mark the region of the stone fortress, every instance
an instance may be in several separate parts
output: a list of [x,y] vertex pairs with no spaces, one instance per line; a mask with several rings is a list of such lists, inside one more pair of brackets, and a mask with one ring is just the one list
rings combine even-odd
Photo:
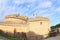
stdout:
[[6,32],[11,32],[12,34],[15,28],[17,32],[23,32],[27,33],[27,32],[31,31],[38,35],[44,35],[42,36],[47,37],[49,33],[50,29],[50,22],[48,18],[37,16],[39,17],[29,18],[25,16],[20,16],[17,14],[11,14],[13,15],[9,15],[5,16],[4,22],[2,23],[0,23],[0,30],[2,30]]

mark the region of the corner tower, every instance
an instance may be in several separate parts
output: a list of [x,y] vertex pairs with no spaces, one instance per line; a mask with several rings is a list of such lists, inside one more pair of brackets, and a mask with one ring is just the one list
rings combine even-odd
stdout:
[[31,31],[39,35],[44,35],[42,36],[47,37],[49,33],[50,29],[50,22],[48,18],[42,17],[36,17],[34,18],[30,18],[28,21],[29,27],[29,31]]
[[11,23],[15,24],[14,23],[18,24],[22,24],[27,22],[27,17],[23,16],[20,16],[16,14],[12,14],[14,15],[7,15],[5,18],[4,23],[6,23],[11,24],[9,23],[13,24]]

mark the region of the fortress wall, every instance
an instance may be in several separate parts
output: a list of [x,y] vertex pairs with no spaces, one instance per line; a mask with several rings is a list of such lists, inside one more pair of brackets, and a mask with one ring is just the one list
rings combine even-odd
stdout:
[[6,32],[9,32],[13,33],[15,28],[16,30],[16,32],[27,32],[26,28],[27,29],[28,28],[21,26],[22,27],[18,26],[8,26],[0,25],[0,30],[2,30]]
[[12,18],[8,18],[3,21],[6,23],[26,23],[26,21],[19,19]]
[[[29,22],[29,31],[32,31],[39,35],[44,35],[44,37],[47,37],[49,33],[50,30],[49,21],[34,21],[36,22]],[[42,22],[42,24],[40,23]]]
[[[31,18],[28,19],[24,17],[20,16],[9,16],[11,17],[7,16],[4,21],[4,24],[2,25],[0,25],[0,30],[2,30],[6,32],[10,32],[13,33],[15,28],[16,30],[16,32],[24,32],[28,33],[29,31],[33,32],[38,35],[44,35],[42,36],[47,37],[49,33],[50,29],[50,23],[48,19],[43,17],[39,17],[33,18],[29,19]],[[20,23],[21,23],[21,24],[20,25]],[[10,26],[10,24],[11,24],[11,25]]]

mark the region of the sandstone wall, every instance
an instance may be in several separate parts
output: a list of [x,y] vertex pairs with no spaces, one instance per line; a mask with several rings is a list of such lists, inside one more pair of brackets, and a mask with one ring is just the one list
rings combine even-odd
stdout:
[[49,33],[50,29],[50,23],[48,19],[43,17],[30,18],[29,19],[26,17],[14,15],[10,16],[12,15],[8,16],[6,16],[3,24],[1,25],[0,26],[0,30],[2,30],[6,32],[10,32],[13,33],[15,28],[17,32],[26,32],[26,33],[30,31],[36,33],[34,34],[43,35],[45,37],[47,37]]
[[27,32],[27,28],[24,26],[10,26],[0,25],[0,30],[3,30],[5,32],[9,32],[13,33],[14,31],[15,28],[16,30],[16,32]]
[[[49,21],[36,21],[34,22],[29,22],[29,29],[27,30],[32,31],[35,33],[39,35],[44,35],[42,36],[47,37],[49,33],[50,29],[50,27],[49,23],[50,25]],[[42,22],[42,24],[40,23]]]
[[15,24],[20,23],[26,23],[26,21],[20,19],[12,18],[6,18],[4,21],[4,23],[17,23]]

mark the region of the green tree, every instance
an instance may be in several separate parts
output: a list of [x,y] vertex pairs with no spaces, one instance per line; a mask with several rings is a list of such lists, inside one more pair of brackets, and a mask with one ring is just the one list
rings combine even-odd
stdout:
[[51,30],[52,29],[60,28],[60,24],[56,24],[55,26],[51,26]]
[[60,24],[54,25],[56,26],[56,28],[60,28]]
[[51,26],[51,29],[55,29],[57,27],[55,26]]

